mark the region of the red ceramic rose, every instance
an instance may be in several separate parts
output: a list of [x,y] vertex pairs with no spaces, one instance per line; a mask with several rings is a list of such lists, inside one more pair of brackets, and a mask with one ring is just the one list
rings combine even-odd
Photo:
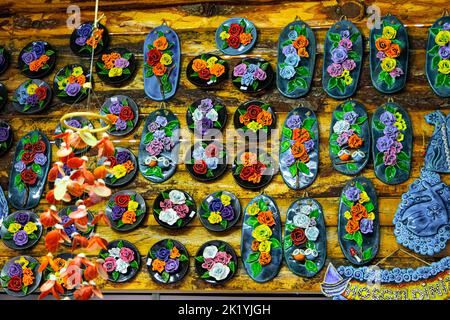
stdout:
[[35,158],[35,154],[32,152],[24,152],[21,159],[24,164],[27,165],[33,162]]
[[203,160],[196,160],[194,163],[193,168],[194,172],[198,174],[206,174],[207,170],[207,166],[205,161]]
[[34,185],[36,182],[37,178],[37,174],[31,169],[24,169],[21,173],[20,175],[23,182],[28,185]]
[[247,112],[246,112],[250,119],[254,120],[257,119],[258,114],[261,113],[262,109],[260,106],[256,105],[251,105],[247,108]]
[[22,287],[22,281],[20,277],[18,276],[12,276],[8,282],[7,288],[11,290],[17,292],[21,291]]
[[248,180],[255,172],[255,170],[253,166],[245,166],[247,167],[243,167],[240,173],[240,178],[244,180]]
[[39,100],[43,100],[45,99],[47,95],[47,91],[45,87],[38,87],[35,91],[35,93],[37,96]]
[[304,230],[301,228],[296,228],[291,232],[290,236],[294,244],[295,245],[297,246],[302,244],[306,242],[307,239]]
[[227,40],[227,44],[231,47],[236,49],[239,48],[240,44],[240,40],[239,37],[235,36],[230,36]]
[[204,80],[209,80],[211,77],[212,76],[209,70],[210,69],[205,68],[203,69],[198,72],[199,78],[203,79]]
[[230,25],[228,32],[231,36],[239,37],[239,36],[243,31],[243,27],[239,24],[234,23]]
[[219,147],[213,143],[212,143],[205,147],[205,153],[206,157],[218,157],[219,149]]
[[160,62],[160,59],[162,55],[160,51],[158,49],[154,48],[150,50],[149,50],[147,54],[147,63],[152,66],[154,66]]
[[128,207],[128,204],[130,200],[131,199],[129,195],[123,194],[121,195],[117,195],[114,200],[115,204],[121,207]]
[[120,112],[119,117],[124,121],[132,120],[134,118],[134,114],[132,110],[129,106],[123,106]]
[[44,141],[40,140],[38,141],[32,145],[32,149],[34,153],[44,153],[46,150],[46,145]]

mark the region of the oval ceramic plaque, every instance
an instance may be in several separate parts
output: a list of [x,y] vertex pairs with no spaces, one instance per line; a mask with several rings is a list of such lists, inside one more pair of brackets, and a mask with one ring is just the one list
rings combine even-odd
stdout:
[[449,139],[450,133],[450,113],[446,115],[442,112],[437,110],[425,115],[425,119],[427,123],[434,126],[434,130],[427,146],[424,163],[426,168],[431,171],[442,173],[450,173],[450,155],[449,151],[450,145]]
[[103,267],[108,275],[108,280],[115,283],[123,283],[128,281],[135,277],[140,270],[141,262],[141,257],[139,251],[133,244],[126,240],[115,240],[107,244],[107,250],[102,249],[99,254],[100,258],[104,260]]
[[38,78],[42,78],[51,73],[55,67],[57,55],[55,51],[51,45],[47,42],[43,41],[34,41],[27,44],[21,51],[19,55],[18,62],[18,67],[21,72],[26,76],[33,79]]
[[243,54],[251,50],[255,44],[257,39],[257,32],[256,28],[252,22],[244,18],[234,17],[236,18],[231,18],[225,21],[217,28],[215,36],[215,41],[218,48],[225,54],[234,56]]
[[132,78],[136,70],[136,59],[134,54],[130,51],[124,48],[115,48],[106,50],[98,59],[96,63],[96,70],[98,75],[101,80],[108,84],[116,86],[121,86],[129,82]]
[[79,56],[86,57],[91,57],[93,49],[94,51],[94,55],[101,53],[104,49],[108,47],[109,41],[109,35],[108,31],[104,25],[100,23],[97,23],[97,29],[94,28],[93,22],[87,22],[82,24],[72,32],[70,39],[70,47],[73,53]]
[[322,208],[320,204],[315,200],[311,198],[302,198],[292,203],[288,209],[286,218],[284,242],[284,254],[285,260],[290,270],[295,274],[304,277],[312,277],[318,273],[323,267],[326,259],[326,230]]
[[0,109],[2,109],[6,104],[8,100],[8,92],[6,86],[2,83],[0,83]]
[[239,219],[241,214],[241,206],[239,200],[234,194],[227,191],[217,191],[207,196],[202,202],[198,212],[201,223],[209,230],[218,232],[227,230],[233,227]]
[[159,109],[149,114],[146,120],[142,133],[140,142],[138,159],[139,163],[139,170],[144,177],[152,182],[159,183],[166,181],[175,173],[177,167],[179,148],[180,126],[179,120],[174,113],[167,109]]
[[232,77],[232,82],[235,87],[241,91],[247,93],[255,93],[269,88],[273,80],[274,74],[271,64],[267,61],[261,58],[246,58],[242,60],[234,67]]
[[355,93],[359,79],[362,65],[363,47],[363,40],[360,32],[354,24],[347,20],[343,20],[334,24],[327,32],[324,48],[324,56],[322,84],[324,89],[328,95],[336,99],[342,99],[350,97]]
[[9,209],[7,201],[2,188],[0,187],[0,224],[2,223],[5,218],[9,215]]
[[370,34],[370,61],[371,77],[373,85],[377,90],[383,93],[393,93],[399,91],[405,87],[407,77],[409,46],[407,30],[399,19],[392,15],[388,15],[381,18],[381,24],[380,28],[372,28]]
[[11,56],[9,52],[5,47],[1,46],[0,47],[0,74],[3,74],[8,68],[10,64],[11,60]]
[[52,99],[53,94],[51,89],[49,85],[44,81],[37,79],[31,79],[24,82],[15,90],[14,95],[12,100],[14,109],[18,112],[25,114],[33,114],[41,112],[45,110],[49,105]]
[[[89,120],[84,117],[76,116],[77,117],[72,117],[65,120],[64,119],[64,124],[66,124],[72,127],[76,128],[80,128],[87,127],[91,129],[95,129],[94,128],[92,124]],[[80,148],[80,146],[72,146],[74,151],[73,151],[76,156],[82,155],[86,153],[90,148],[90,147],[86,145]],[[58,135],[64,132],[68,129],[65,125],[61,125],[60,121],[55,129],[54,135]],[[63,142],[61,138],[56,138],[55,143],[58,148],[60,148],[62,142]]]
[[[69,214],[77,210],[77,205],[72,205],[63,208],[58,211],[58,214],[61,219],[61,223],[64,227],[65,232],[72,241],[74,235],[72,234],[77,233],[86,238],[89,239],[92,234],[94,233],[95,229],[95,225],[91,224],[94,217],[91,211],[87,211],[87,217],[88,221],[86,230],[82,230],[74,221],[70,219]],[[72,246],[72,242],[64,241],[62,244],[69,247]]]
[[124,190],[116,193],[111,196],[107,204],[105,212],[111,224],[111,228],[118,231],[129,231],[134,229],[139,226],[145,217],[146,213],[146,205],[144,200],[140,194],[130,190]]
[[197,135],[202,137],[217,136],[218,132],[217,130],[221,131],[226,124],[228,116],[227,114],[227,110],[223,103],[217,99],[213,98],[205,98],[194,101],[188,108],[186,115],[186,121],[189,128],[191,130]]
[[446,15],[436,20],[429,30],[426,59],[426,70],[427,78],[434,92],[441,97],[450,97],[450,49],[449,44],[450,20],[450,16]]
[[162,226],[171,229],[179,229],[185,227],[195,217],[197,209],[194,199],[185,191],[174,189],[170,189],[160,193],[155,200],[153,206],[153,214],[157,222]]
[[279,155],[280,162],[279,163],[281,174],[286,185],[292,189],[297,190],[302,189],[312,184],[317,175],[319,160],[319,132],[317,119],[313,111],[305,107],[298,107],[290,112],[287,116],[282,128],[281,140],[280,144]]
[[338,171],[345,174],[352,175],[359,173],[367,164],[369,157],[371,139],[367,113],[363,105],[357,101],[349,100],[337,106],[332,115],[329,143],[330,157],[334,168]]
[[238,134],[251,140],[267,140],[270,133],[276,126],[276,116],[274,108],[268,103],[256,100],[251,100],[240,105],[236,110],[234,114],[234,126],[238,133]]
[[193,145],[186,155],[185,160],[185,164],[186,168],[192,177],[200,181],[209,182],[217,179],[227,170],[227,157],[226,150],[222,143],[215,141],[208,141],[202,140]]
[[283,95],[289,98],[298,98],[307,94],[310,89],[314,70],[316,55],[316,42],[314,34],[310,27],[303,21],[298,20],[287,25],[280,34],[278,41],[278,51],[277,74],[276,81],[278,89]]
[[389,184],[399,184],[405,181],[409,178],[411,167],[413,134],[412,129],[412,124],[406,111],[396,103],[388,102],[377,109],[372,118],[372,156],[374,160],[374,165],[375,175],[383,182]]
[[28,133],[17,143],[16,150],[12,163],[9,179],[8,200],[13,207],[20,210],[25,210],[33,208],[38,205],[43,192],[49,169],[51,158],[51,148],[47,137],[39,131],[35,130]]
[[110,163],[109,168],[111,169],[107,174],[105,178],[105,184],[109,187],[121,187],[128,184],[133,181],[136,175],[138,166],[136,158],[133,152],[126,148],[119,147],[115,147],[114,155],[109,157],[103,157],[99,160],[98,165],[100,165],[107,161],[111,162]]
[[[14,257],[7,261],[3,267],[0,276],[1,284],[5,292],[9,295],[18,298],[24,297],[34,292],[39,286],[42,277],[42,273],[38,271],[40,264],[34,257],[23,255],[25,256],[20,256]],[[24,277],[25,272],[28,276]],[[25,277],[26,281],[22,281]]]
[[16,250],[23,250],[28,249],[37,244],[42,234],[42,226],[37,215],[31,211],[17,211],[7,217],[2,223],[0,233],[4,244],[9,248]]
[[[139,109],[137,105],[134,100],[127,96],[123,95],[116,95],[107,99],[103,104],[99,114],[107,116],[111,120],[112,124],[111,128],[108,129],[108,133],[114,136],[122,136],[127,135],[133,131],[137,125],[139,117]],[[102,120],[102,125],[106,127],[106,125]]]
[[275,202],[271,197],[261,194],[250,200],[244,211],[244,222],[242,226],[241,253],[242,259],[247,273],[254,281],[261,282],[266,282],[274,278],[278,273],[281,266],[283,253],[281,243],[282,229],[279,211]]
[[164,24],[155,28],[148,34],[144,43],[144,65],[143,72],[145,93],[152,99],[156,101],[164,101],[170,99],[176,92],[179,80],[181,64],[180,65],[181,48],[178,36],[174,30]]
[[341,249],[347,259],[352,263],[358,265],[368,264],[377,254],[379,247],[380,234],[379,233],[379,219],[377,195],[372,182],[366,178],[362,177],[358,177],[349,181],[345,186],[341,195],[339,210],[338,227],[338,236]]
[[189,63],[186,70],[186,75],[188,80],[195,85],[202,87],[211,87],[221,83],[228,78],[229,66],[227,62],[220,57],[209,53],[205,53],[192,59]]
[[87,98],[89,90],[93,86],[93,82],[89,73],[87,69],[82,66],[78,64],[72,64],[64,67],[58,71],[55,75],[53,83],[53,88],[56,96],[63,101],[69,103],[73,103],[80,102]]
[[0,156],[6,154],[4,153],[8,152],[12,145],[13,139],[13,132],[11,127],[8,122],[1,120],[0,121]]
[[259,189],[267,185],[272,180],[274,173],[274,169],[276,165],[275,160],[267,153],[260,149],[254,150],[248,149],[238,154],[232,166],[232,171],[235,181],[242,187],[248,189]]

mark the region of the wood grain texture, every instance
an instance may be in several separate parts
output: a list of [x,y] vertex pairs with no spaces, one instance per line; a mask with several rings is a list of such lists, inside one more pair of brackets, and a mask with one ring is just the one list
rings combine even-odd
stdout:
[[[95,96],[90,107],[85,102],[71,107],[54,99],[49,109],[42,114],[25,116],[15,113],[10,102],[1,112],[0,116],[13,126],[15,143],[28,131],[36,128],[51,136],[61,116],[71,111],[97,110],[106,98],[119,93],[131,96],[140,107],[139,128],[127,137],[114,140],[118,146],[127,146],[136,153],[143,124],[147,115],[161,106],[144,94],[142,73],[143,63],[142,46],[147,33],[164,19],[179,35],[182,47],[182,68],[179,88],[175,97],[166,104],[180,119],[182,128],[180,158],[184,158],[185,153],[194,141],[192,133],[186,127],[185,114],[188,104],[202,96],[215,96],[223,101],[231,118],[238,105],[254,97],[271,103],[276,110],[279,128],[290,110],[301,104],[312,108],[318,117],[320,133],[320,165],[317,180],[305,190],[292,191],[284,184],[280,174],[263,191],[276,199],[284,223],[286,210],[295,199],[306,195],[316,198],[323,207],[328,239],[327,249],[328,261],[337,265],[348,264],[339,247],[336,228],[340,192],[349,177],[332,170],[328,152],[328,142],[331,113],[340,102],[327,96],[322,88],[323,45],[327,29],[344,14],[359,27],[367,41],[368,35],[366,8],[375,1],[304,1],[300,2],[260,0],[240,1],[144,0],[100,0],[100,10],[105,16],[103,20],[111,35],[111,47],[126,47],[136,54],[138,67],[134,81],[119,89],[104,84],[94,75]],[[239,16],[249,18],[258,29],[258,40],[256,46],[246,57],[261,56],[276,66],[276,49],[278,36],[284,26],[293,20],[297,15],[311,26],[316,35],[317,53],[316,67],[311,92],[304,98],[293,100],[283,97],[273,85],[269,91],[253,96],[238,92],[228,80],[219,88],[206,91],[193,86],[185,77],[186,66],[193,57],[206,51],[221,55],[214,42],[214,31],[224,19]],[[413,125],[414,139],[411,178],[401,185],[389,186],[374,177],[372,161],[361,173],[372,180],[379,196],[381,239],[377,262],[398,248],[393,232],[392,220],[402,194],[413,180],[419,176],[423,160],[422,151],[434,129],[423,120],[426,114],[438,108],[447,113],[450,109],[448,99],[441,99],[433,93],[427,82],[424,69],[428,27],[442,14],[445,4],[436,0],[410,2],[406,0],[398,0],[394,4],[390,1],[376,1],[383,15],[389,12],[395,15],[407,26],[410,42],[410,64],[406,89],[391,96],[409,112]],[[302,279],[292,274],[284,264],[275,280],[265,284],[255,283],[246,275],[241,263],[235,278],[223,286],[213,288],[195,275],[193,257],[200,246],[209,239],[219,239],[229,242],[240,256],[241,221],[228,232],[216,234],[206,231],[197,218],[183,231],[170,231],[159,226],[150,211],[141,227],[131,232],[123,234],[102,226],[97,226],[97,232],[109,240],[124,238],[134,243],[144,257],[151,246],[160,239],[172,237],[182,242],[187,248],[191,257],[189,274],[182,282],[171,286],[161,286],[152,281],[146,271],[145,261],[139,274],[132,282],[125,284],[105,283],[105,290],[117,291],[164,292],[290,292],[294,293],[319,292],[324,270],[312,279]],[[72,31],[66,24],[69,0],[46,0],[8,1],[0,0],[0,44],[5,46],[13,53],[12,65],[0,79],[7,86],[10,100],[15,89],[26,79],[17,69],[18,53],[31,40],[42,39],[50,42],[59,53],[55,72],[44,79],[50,83],[57,70],[67,64],[78,62],[88,66],[89,60],[75,56],[69,49],[69,37]],[[170,188],[181,188],[190,193],[198,204],[207,194],[220,189],[235,192],[244,207],[258,193],[242,189],[235,183],[229,168],[225,175],[213,183],[200,183],[191,178],[184,165],[180,164],[177,172],[169,181],[159,184],[150,183],[139,174],[126,189],[133,189],[142,194],[149,209],[160,191]],[[389,98],[374,89],[371,84],[368,61],[368,43],[366,40],[364,63],[357,91],[353,98],[362,102],[370,115]],[[5,191],[7,187],[14,148],[0,159],[0,183]],[[385,267],[404,267],[419,266],[421,262],[401,253],[383,263]],[[229,156],[232,161],[240,143],[229,119],[225,136]],[[75,3],[81,8],[82,22],[93,18],[94,1],[83,0]],[[0,243],[0,267],[9,258],[19,254]],[[42,238],[36,247],[23,253],[38,257],[46,254]],[[269,150],[277,157],[279,131],[275,130]],[[232,67],[243,57],[224,57]],[[437,256],[425,260],[433,261],[450,254],[449,248]],[[44,198],[36,211],[42,210],[46,205]],[[445,182],[450,184],[450,176],[442,176]],[[100,209],[102,204],[93,208]]]

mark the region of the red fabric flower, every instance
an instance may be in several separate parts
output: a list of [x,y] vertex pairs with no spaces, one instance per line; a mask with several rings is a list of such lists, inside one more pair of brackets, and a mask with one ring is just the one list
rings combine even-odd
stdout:
[[21,173],[21,179],[25,184],[30,185],[34,185],[36,182],[37,178],[37,174],[31,169],[24,169]]
[[37,96],[39,100],[43,100],[45,99],[47,95],[47,91],[45,87],[38,87],[35,91],[35,93]]
[[129,195],[123,194],[121,195],[117,195],[114,200],[115,204],[121,207],[128,207],[128,204],[130,200],[131,199]]
[[153,66],[159,63],[160,59],[162,55],[161,53],[158,49],[154,48],[150,50],[149,50],[147,54],[147,64]]
[[239,37],[239,36],[244,30],[244,28],[239,24],[234,23],[230,25],[228,32],[231,36]]
[[193,168],[194,172],[198,174],[205,174],[207,171],[207,166],[205,161],[203,160],[196,160],[194,163]]
[[26,164],[27,165],[33,162],[35,158],[35,153],[31,152],[25,152],[24,154],[23,152],[22,159],[21,157],[22,162]]
[[236,49],[239,48],[240,44],[240,40],[239,37],[235,36],[230,36],[227,40],[227,44],[231,47]]
[[132,120],[134,118],[134,114],[132,109],[128,106],[123,106],[120,112],[119,117],[124,121]]

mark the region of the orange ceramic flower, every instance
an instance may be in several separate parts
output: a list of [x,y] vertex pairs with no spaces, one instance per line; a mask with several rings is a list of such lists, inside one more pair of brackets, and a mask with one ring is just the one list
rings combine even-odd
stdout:
[[95,49],[97,47],[98,43],[98,42],[93,36],[89,38],[86,42],[86,44],[90,46]]
[[239,116],[239,119],[240,123],[246,126],[250,121],[250,118],[248,114],[246,113],[244,114]]
[[82,87],[85,84],[86,80],[86,79],[85,75],[79,75],[76,80],[76,82],[80,84]]
[[163,76],[166,71],[166,67],[162,64],[161,63],[157,63],[154,67],[153,65],[153,71],[156,76]]
[[[23,271],[23,275],[33,276],[33,271],[29,268],[24,268]],[[56,264],[56,259],[54,261]]]
[[293,130],[292,139],[300,142],[301,143],[311,139],[311,137],[309,131],[303,128],[296,128],[294,129]]
[[124,163],[123,164],[123,165],[127,171],[127,173],[129,173],[134,170],[134,165],[132,161],[130,160],[129,160]]
[[272,124],[272,114],[269,112],[265,110],[262,110],[258,115],[256,121],[263,126],[268,126]]
[[305,36],[301,35],[297,38],[297,39],[293,41],[293,45],[296,49],[303,48],[307,47],[309,43],[308,39]]
[[98,29],[93,32],[93,36],[97,41],[97,42],[101,40],[102,39],[102,35],[104,31],[104,29]]
[[78,78],[72,75],[70,75],[67,79],[68,83],[75,83],[77,79]]
[[253,183],[256,184],[260,182],[261,180],[261,176],[262,178],[261,174],[255,172],[255,173],[252,174],[248,179],[248,181]]
[[192,68],[195,72],[199,72],[201,70],[207,68],[206,61],[205,61],[201,59],[195,59],[192,64]]
[[112,52],[110,55],[111,60],[115,60],[114,61],[117,59],[121,58],[121,55],[120,54],[116,52]]
[[214,64],[210,69],[210,73],[213,75],[217,77],[220,77],[225,71],[225,67],[223,65],[219,64]]
[[107,114],[106,117],[110,120],[112,124],[115,124],[117,122],[118,118],[118,116],[111,114]]
[[253,39],[251,34],[249,33],[241,33],[239,36],[240,42],[241,44],[246,45],[250,44],[252,40]]
[[133,211],[127,211],[123,214],[122,218],[122,222],[125,224],[133,224],[136,220],[136,213]]
[[109,70],[114,67],[114,62],[111,60],[110,60],[105,63],[105,67],[108,71]]
[[259,259],[259,262],[261,265],[262,266],[268,265],[271,261],[271,257],[270,253],[265,252],[261,252]]
[[253,240],[252,242],[251,249],[254,251],[258,251],[259,249],[259,244],[260,244],[257,240]]
[[49,59],[49,57],[45,54],[44,54],[38,58],[38,62],[39,61],[43,64],[45,64]]
[[163,261],[158,259],[154,259],[152,263],[152,270],[154,271],[158,271],[156,272],[161,273],[163,272],[165,268],[165,264],[167,264]]
[[181,255],[177,247],[175,246],[173,246],[173,247],[170,254],[170,258],[173,259],[180,257]]
[[309,156],[304,145],[304,144],[299,141],[296,141],[291,147],[291,152],[295,159],[299,159],[301,161],[305,163],[309,162]]
[[348,140],[348,144],[350,148],[357,148],[361,147],[363,143],[363,139],[358,136],[357,134],[353,134]]
[[351,207],[351,208],[350,212],[354,221],[358,221],[362,219],[363,218],[367,218],[368,214],[366,209],[362,204],[358,203]]
[[55,272],[59,271],[65,266],[66,262],[66,260],[61,258],[57,258],[53,260],[54,263],[56,268],[58,269],[54,270]]
[[398,44],[394,43],[393,43],[385,52],[386,55],[391,58],[395,58],[399,56],[401,52],[400,46]]
[[259,213],[257,219],[259,223],[266,225],[270,227],[276,224],[275,223],[275,222],[272,211],[263,211]]
[[298,52],[297,52],[300,57],[302,57],[309,58],[309,54],[305,47],[302,47],[298,49]]
[[110,60],[110,55],[108,54],[103,54],[102,57],[102,61],[105,63],[109,62],[111,59]]
[[249,166],[255,164],[257,161],[257,156],[255,153],[249,152],[244,152],[240,157],[241,162],[243,165],[244,166]]
[[42,66],[41,62],[37,60],[32,61],[29,65],[29,67],[30,71],[38,71]]
[[153,41],[153,45],[155,48],[161,51],[167,49],[168,45],[168,43],[166,37],[162,36]]
[[359,230],[359,222],[352,219],[349,219],[345,228],[347,233],[352,234]]
[[391,44],[391,40],[382,38],[378,38],[375,42],[375,45],[378,50],[381,51],[385,52],[386,51],[390,48]]

